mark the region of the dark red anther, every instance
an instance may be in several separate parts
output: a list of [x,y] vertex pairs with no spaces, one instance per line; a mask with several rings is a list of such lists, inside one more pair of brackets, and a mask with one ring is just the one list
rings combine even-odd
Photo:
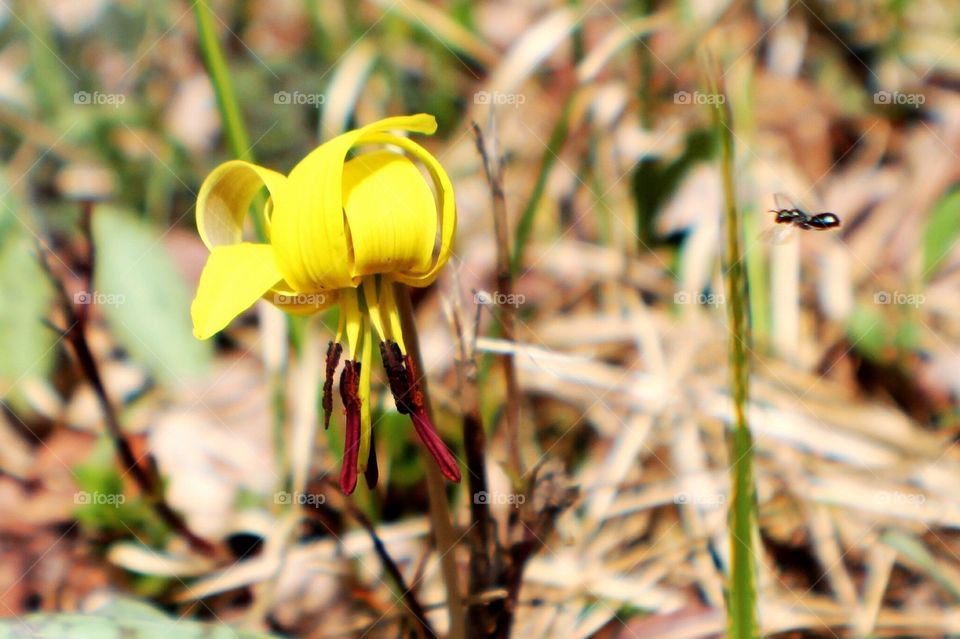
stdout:
[[443,475],[450,481],[459,482],[462,476],[455,459],[438,434],[429,417],[422,392],[412,360],[409,355],[403,354],[398,344],[392,341],[381,342],[380,348],[389,383],[398,412],[409,415],[413,421],[416,432],[425,445],[431,455],[436,461]]
[[361,363],[356,361],[346,360],[340,379],[340,392],[346,415],[346,422],[344,452],[340,478],[340,486],[342,491],[348,495],[352,493],[356,487],[358,471],[358,462],[361,426],[361,404],[359,394],[359,386]]
[[452,482],[458,483],[462,476],[458,465],[452,454],[441,439],[424,411],[411,415],[416,432],[438,465],[441,472],[445,478]]
[[388,383],[394,398],[395,404],[399,413],[411,415],[413,411],[413,407],[410,402],[410,381],[405,366],[405,357],[397,343],[389,340],[380,343],[381,355],[388,378]]
[[324,411],[324,425],[325,429],[329,429],[333,406],[332,392],[334,375],[340,359],[342,351],[342,344],[331,342],[328,343],[328,348],[326,354],[326,367],[325,380],[323,386],[322,406]]

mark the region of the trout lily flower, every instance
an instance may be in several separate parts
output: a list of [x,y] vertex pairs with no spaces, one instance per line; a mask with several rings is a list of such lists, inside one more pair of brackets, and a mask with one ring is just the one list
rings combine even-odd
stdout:
[[[347,356],[340,375],[339,390],[345,412],[346,431],[340,485],[347,495],[354,490],[360,472],[372,488],[377,482],[377,470],[369,404],[374,333],[398,412],[409,415],[419,436],[447,479],[460,481],[460,468],[431,423],[413,361],[407,352],[393,290],[394,283],[423,288],[433,282],[449,257],[457,218],[451,181],[437,160],[421,146],[389,131],[398,130],[431,135],[437,128],[433,115],[391,117],[333,138],[308,154],[287,176],[239,159],[219,165],[204,181],[197,199],[198,232],[210,251],[191,310],[195,336],[201,340],[211,337],[262,297],[289,313],[310,314],[339,303],[341,313],[336,339],[328,345],[322,403],[325,427],[329,427],[333,404],[333,380],[346,342]],[[269,195],[261,215],[268,242],[244,242],[241,229],[252,201],[264,187]],[[427,171],[428,182],[417,163]]]

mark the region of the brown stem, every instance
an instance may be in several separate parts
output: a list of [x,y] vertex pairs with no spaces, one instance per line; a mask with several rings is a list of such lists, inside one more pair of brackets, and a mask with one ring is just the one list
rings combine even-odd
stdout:
[[365,530],[371,539],[375,551],[385,570],[391,577],[400,592],[400,596],[414,621],[421,639],[434,639],[439,636],[433,628],[426,616],[426,610],[417,597],[412,587],[408,585],[396,563],[390,555],[371,522],[355,504],[349,499],[342,499],[343,503],[350,514]]
[[498,545],[488,500],[478,499],[478,495],[488,494],[485,462],[486,438],[482,422],[478,389],[476,384],[477,366],[475,354],[463,328],[459,306],[453,314],[454,329],[458,338],[459,354],[457,370],[458,390],[462,413],[462,429],[470,492],[470,507],[472,526],[470,550],[470,572],[467,600],[468,637],[486,637],[497,621],[491,616],[489,603],[483,601],[481,595],[497,583],[493,568],[493,561]]
[[[480,128],[475,121],[472,125],[478,151],[481,156],[492,200],[497,251],[496,293],[498,298],[512,300],[513,280],[511,268],[511,256],[508,233],[506,200],[503,188],[503,164],[495,149],[489,152]],[[506,385],[506,403],[505,418],[507,434],[507,453],[510,467],[514,475],[513,480],[517,483],[524,474],[520,446],[520,394],[513,353],[509,352],[499,356]],[[513,304],[500,304],[498,313],[505,341],[515,342],[516,332],[516,310]]]
[[[573,503],[575,492],[567,488],[559,495],[551,495],[555,489],[552,485],[556,480],[548,473],[541,477],[542,466],[537,465],[531,472],[526,491],[526,498],[520,508],[512,512],[510,518],[510,529],[515,530],[520,529],[520,538],[512,544],[508,553],[509,557],[501,578],[507,591],[497,623],[497,637],[509,637],[518,603],[519,595],[523,580],[523,573],[529,560],[545,544],[544,540],[550,535],[560,514]],[[534,513],[532,509],[534,503],[543,503]]]
[[[437,465],[427,458],[424,464],[427,479],[430,513],[445,586],[450,620],[450,639],[464,639],[466,630],[465,617],[460,592],[459,579],[455,553],[456,540],[451,520],[451,516],[446,493],[446,483]],[[397,306],[401,322],[401,326],[408,355],[412,358],[415,369],[423,376],[420,380],[427,414],[434,418],[415,322],[414,314],[407,287],[397,284],[394,289]],[[420,446],[425,449],[421,441]]]
[[[49,250],[38,241],[38,258],[53,286],[61,307],[67,327],[63,332],[65,340],[71,345],[82,373],[92,386],[104,416],[107,432],[113,443],[119,463],[125,474],[129,473],[153,510],[169,527],[184,537],[195,550],[207,554],[215,554],[215,547],[189,530],[182,518],[164,502],[159,480],[153,472],[140,464],[123,432],[116,412],[109,398],[96,360],[89,345],[86,335],[88,312],[87,306],[81,305],[78,309],[68,296],[62,281],[55,275],[47,258]],[[81,230],[89,247],[89,259],[84,271],[86,290],[92,291],[92,281],[95,255],[91,232],[92,202],[84,201],[81,219]]]

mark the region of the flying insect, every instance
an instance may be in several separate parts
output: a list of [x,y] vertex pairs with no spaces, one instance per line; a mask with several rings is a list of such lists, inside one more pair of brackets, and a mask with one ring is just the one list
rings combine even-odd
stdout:
[[791,202],[785,195],[777,193],[774,197],[777,208],[769,211],[776,214],[775,223],[784,224],[807,230],[826,230],[840,226],[841,222],[839,218],[835,213],[827,212],[812,214]]

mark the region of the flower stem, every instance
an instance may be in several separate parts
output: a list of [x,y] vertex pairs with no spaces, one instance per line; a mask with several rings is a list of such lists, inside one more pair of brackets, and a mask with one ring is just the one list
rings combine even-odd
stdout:
[[[437,466],[424,449],[425,462],[424,466],[427,478],[430,516],[447,593],[447,604],[450,620],[449,638],[454,639],[463,639],[466,633],[465,616],[461,598],[458,572],[454,550],[457,542],[454,531],[446,491],[446,483]],[[422,377],[420,383],[428,415],[436,423],[433,412],[417,333],[412,305],[406,286],[396,284],[394,292],[401,323],[407,353],[413,360],[415,367]]]

